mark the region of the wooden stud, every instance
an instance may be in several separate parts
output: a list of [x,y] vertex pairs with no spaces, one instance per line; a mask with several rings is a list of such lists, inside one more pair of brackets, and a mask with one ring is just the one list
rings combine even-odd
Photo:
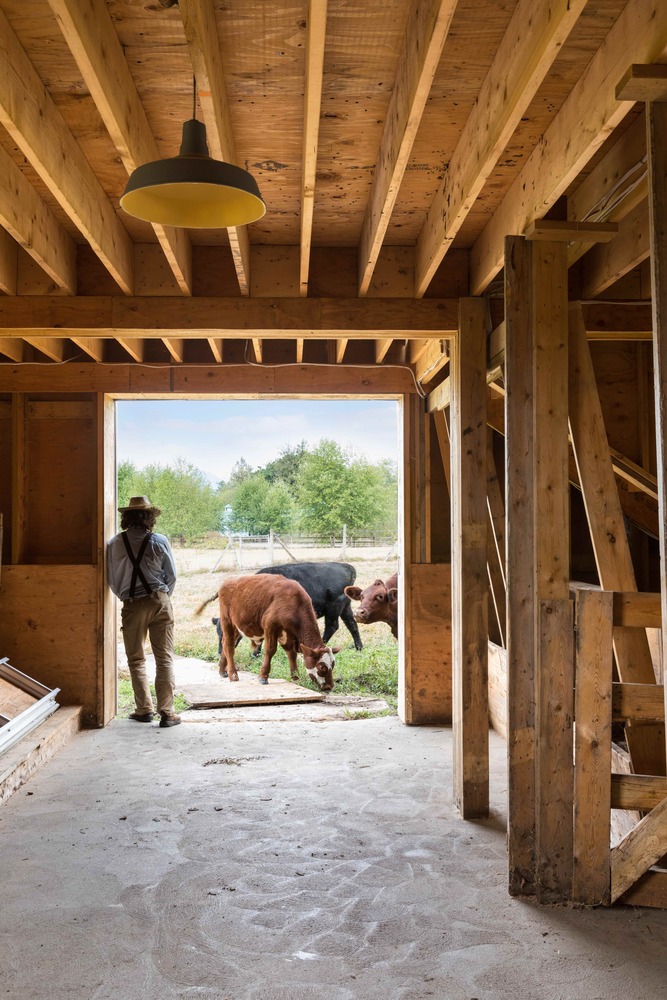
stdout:
[[572,900],[585,905],[608,905],[610,894],[610,864],[609,857],[611,790],[611,696],[613,652],[612,645],[612,596],[611,592],[583,590],[576,595],[576,622],[577,630],[576,653],[574,809],[574,858]]
[[508,838],[509,864],[509,891],[513,896],[532,895],[536,892],[536,790],[535,786],[536,726],[536,690],[535,667],[537,653],[535,577],[535,494],[533,485],[535,456],[534,423],[533,337],[528,296],[531,282],[531,247],[522,237],[508,237],[506,241],[505,359],[506,493],[508,699],[509,813]]
[[642,819],[635,828],[611,851],[611,901],[613,902],[626,892],[646,871],[667,853],[667,797]]
[[486,558],[487,517],[486,504],[486,306],[480,299],[460,299],[460,338],[451,345],[452,406],[451,410],[452,502],[452,610],[454,801],[465,819],[488,815],[489,801],[488,710],[488,592]]
[[12,395],[12,472],[11,539],[12,543],[11,560],[14,565],[23,563],[27,547],[28,463],[27,432],[27,398],[23,393],[17,392]]
[[305,86],[302,156],[300,257],[300,294],[305,297],[308,293],[308,280],[310,260],[320,118],[327,16],[327,0],[309,0],[307,18]]
[[96,536],[93,541],[95,550],[93,561],[97,569],[97,616],[98,620],[97,639],[97,719],[99,725],[104,725],[115,716],[117,701],[116,636],[115,600],[108,585],[106,573],[106,546],[108,541],[117,531],[115,410],[113,399],[99,392],[96,399],[97,467],[97,501],[98,511]]
[[527,239],[532,240],[571,242],[575,240],[588,244],[607,243],[613,239],[618,233],[618,225],[614,223],[601,223],[581,222],[570,220],[551,220],[542,219],[529,222],[524,234]]
[[[665,464],[667,460],[667,103],[652,102],[647,105],[647,144],[649,175],[649,203],[653,326],[654,390],[656,413],[656,438],[660,541],[660,581],[662,600],[662,648],[667,651],[667,488]],[[665,706],[667,721],[667,700]],[[665,689],[667,698],[667,683]]]

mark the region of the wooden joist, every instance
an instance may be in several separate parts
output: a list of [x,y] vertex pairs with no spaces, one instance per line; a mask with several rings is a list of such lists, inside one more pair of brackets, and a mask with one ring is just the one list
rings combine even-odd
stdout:
[[611,808],[629,810],[650,811],[665,798],[667,798],[667,777],[661,776],[634,774],[611,774]]
[[641,721],[659,721],[664,722],[665,716],[664,693],[663,685],[652,683],[645,684],[621,683],[613,683],[612,708],[614,721],[636,720]]
[[528,240],[533,240],[571,242],[575,240],[589,244],[606,243],[614,239],[618,232],[618,225],[614,223],[581,222],[574,220],[551,220],[541,219],[530,222],[527,226],[524,234]]
[[634,106],[631,101],[617,101],[615,90],[621,70],[629,61],[649,62],[662,55],[667,35],[667,5],[657,4],[652,0],[631,0],[621,13],[562,106],[471,250],[470,291],[479,295],[502,267],[504,235],[524,231],[528,223],[544,215],[567,189],[616,127]]
[[119,220],[109,199],[47,90],[14,33],[4,12],[0,11],[0,121],[37,172],[55,199],[84,236],[123,292],[129,295],[134,291],[133,250],[129,235]]
[[[237,164],[236,152],[229,111],[214,6],[209,0],[180,0],[178,7],[181,14],[205,124],[210,152],[213,158]],[[227,232],[241,295],[250,295],[250,244],[247,227],[228,227]]]
[[[423,295],[441,261],[460,229],[484,185],[584,7],[584,0],[520,0],[517,6],[450,161],[443,181],[428,211],[427,218],[418,240],[416,260],[415,294]],[[523,231],[512,227],[505,227],[501,234]],[[484,289],[476,286],[473,295]],[[502,256],[502,236],[498,250]]]
[[309,0],[307,17],[306,68],[302,157],[300,251],[300,294],[305,297],[308,293],[308,280],[310,264],[318,146],[327,16],[327,0]]
[[[101,116],[129,174],[139,165],[160,159],[160,152],[150,127],[123,50],[105,0],[48,0],[50,6]],[[181,293],[192,294],[192,249],[187,231],[155,224],[153,227]]]

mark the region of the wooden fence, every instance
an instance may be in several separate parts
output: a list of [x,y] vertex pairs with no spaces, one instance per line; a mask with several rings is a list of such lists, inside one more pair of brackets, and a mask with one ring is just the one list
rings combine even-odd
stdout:
[[[664,739],[665,707],[663,684],[614,682],[612,673],[614,628],[660,628],[660,594],[626,593],[580,589],[575,601],[576,651],[574,779],[574,838],[573,901],[588,905],[610,905],[616,902],[667,909],[667,867],[655,867],[667,854],[667,776],[612,773],[612,724],[624,724],[627,737],[640,735],[643,727],[661,725]],[[642,817],[616,845],[611,844],[611,810],[637,810]]]

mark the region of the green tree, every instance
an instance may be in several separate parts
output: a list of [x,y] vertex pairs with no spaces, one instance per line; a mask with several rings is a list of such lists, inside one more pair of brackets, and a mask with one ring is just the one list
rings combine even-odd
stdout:
[[269,483],[259,471],[241,481],[236,488],[231,499],[232,514],[229,520],[230,529],[235,532],[245,532],[252,535],[261,535],[268,534],[270,530],[283,532],[291,528],[294,518],[294,505],[289,488],[283,483]]
[[137,468],[129,461],[123,461],[118,465],[117,474],[117,492],[118,506],[127,506],[131,496],[137,495],[134,491],[134,483],[137,477]]
[[137,472],[132,482],[134,494],[145,494],[162,512],[156,529],[169,537],[179,537],[184,541],[188,541],[209,531],[219,529],[222,506],[219,494],[212,487],[203,473],[180,457],[173,466],[151,465]]
[[333,534],[340,532],[344,523],[350,528],[379,531],[389,529],[396,504],[395,497],[396,487],[384,465],[374,465],[361,458],[355,458],[334,441],[323,439],[315,449],[304,457],[297,482],[297,499],[302,512],[302,525],[306,530]]
[[306,443],[304,440],[294,448],[287,446],[280,452],[279,457],[266,465],[261,471],[267,480],[271,483],[281,481],[293,488],[295,487],[303,460],[308,453]]

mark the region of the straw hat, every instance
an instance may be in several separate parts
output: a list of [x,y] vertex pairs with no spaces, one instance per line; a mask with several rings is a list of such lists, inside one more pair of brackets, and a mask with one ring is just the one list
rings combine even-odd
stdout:
[[148,511],[153,513],[157,516],[161,515],[161,510],[157,507],[151,504],[150,500],[145,496],[130,497],[129,506],[119,507],[118,510],[121,514],[130,511]]

